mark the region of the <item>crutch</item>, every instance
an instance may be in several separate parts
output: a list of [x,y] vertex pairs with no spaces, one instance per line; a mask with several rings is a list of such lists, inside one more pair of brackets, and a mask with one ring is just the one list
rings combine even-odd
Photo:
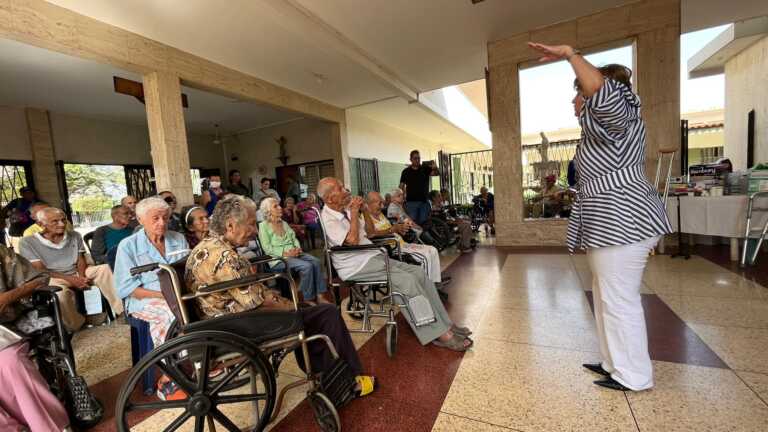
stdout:
[[667,169],[664,190],[662,194],[664,207],[666,208],[670,185],[671,181],[671,177],[674,159],[675,159],[676,149],[672,148],[673,149],[660,149],[658,152],[657,166],[654,186],[658,192],[659,190],[663,162],[664,156],[669,155],[669,159]]
[[[768,219],[761,230],[759,227],[753,228],[752,223],[753,212],[767,212],[768,208],[754,208],[755,198],[768,197],[768,192],[757,192],[750,195],[748,205],[745,236],[741,260],[741,267],[745,267],[748,265],[753,266],[768,231]],[[749,257],[748,254],[750,240],[756,241],[755,247]]]
[[[661,192],[664,209],[666,211],[673,164],[676,152],[675,148],[667,149],[662,149],[664,148],[658,150],[656,173],[654,185],[656,191],[659,192],[663,162],[665,155],[669,155],[669,159],[667,168],[665,184],[663,192]],[[682,238],[679,217],[678,219],[678,232],[679,248],[682,247]],[[660,254],[664,252],[664,239],[663,236],[658,246]],[[678,201],[678,216],[680,211],[679,204],[679,198]]]

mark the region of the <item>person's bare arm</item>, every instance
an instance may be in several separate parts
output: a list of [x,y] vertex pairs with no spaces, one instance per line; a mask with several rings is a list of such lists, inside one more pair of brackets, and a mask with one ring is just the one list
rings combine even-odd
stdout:
[[149,298],[164,298],[161,292],[151,290],[141,287],[137,287],[130,295],[138,300]]
[[87,278],[85,274],[87,267],[87,263],[85,257],[83,253],[78,254],[77,267],[77,272],[79,276],[83,278]]
[[362,197],[356,196],[352,198],[352,199],[349,205],[350,215],[350,229],[345,239],[345,244],[354,246],[359,245],[360,239],[359,233],[360,225],[360,209],[363,203]]
[[0,312],[1,312],[11,305],[24,298],[29,296],[38,288],[44,286],[48,283],[49,279],[47,276],[39,276],[22,284],[15,288],[2,293],[0,293]]
[[538,61],[551,61],[565,59],[569,62],[576,75],[581,87],[581,93],[586,97],[590,97],[596,93],[604,84],[604,78],[601,72],[583,57],[575,52],[571,46],[563,45],[551,46],[532,42],[528,42],[529,47],[540,52],[542,56]]

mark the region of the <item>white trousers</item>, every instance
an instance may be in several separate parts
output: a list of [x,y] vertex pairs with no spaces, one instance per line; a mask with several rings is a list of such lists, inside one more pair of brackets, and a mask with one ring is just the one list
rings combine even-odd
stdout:
[[648,350],[648,343],[645,319],[640,292],[643,274],[650,252],[658,242],[659,237],[655,237],[628,245],[591,248],[587,250],[587,257],[593,277],[593,296],[596,324],[602,357],[602,367],[611,374],[612,378],[626,387],[636,391],[644,390],[653,387],[653,369]]
[[401,251],[408,253],[415,253],[421,255],[413,257],[420,261],[422,256],[426,261],[426,271],[427,275],[432,282],[437,284],[441,282],[441,266],[439,253],[436,248],[430,245],[406,243],[401,245]]

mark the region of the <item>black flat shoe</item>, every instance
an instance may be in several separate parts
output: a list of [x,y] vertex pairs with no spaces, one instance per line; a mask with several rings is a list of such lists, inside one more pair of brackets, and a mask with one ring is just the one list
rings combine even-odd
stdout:
[[441,280],[442,284],[449,284],[452,279],[452,277],[451,276],[441,275]]
[[594,373],[604,376],[610,376],[610,373],[608,372],[603,368],[602,368],[601,364],[591,364],[587,363],[582,365],[585,368]]
[[607,377],[606,379],[594,381],[594,384],[610,389],[614,390],[623,391],[632,391],[628,388],[616,381],[611,377]]

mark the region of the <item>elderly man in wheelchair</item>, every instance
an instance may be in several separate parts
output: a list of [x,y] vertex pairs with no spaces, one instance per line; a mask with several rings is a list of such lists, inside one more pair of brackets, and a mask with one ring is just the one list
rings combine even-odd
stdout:
[[464,351],[471,347],[474,342],[468,336],[472,333],[468,328],[456,326],[450,318],[441,301],[434,284],[427,276],[422,267],[392,260],[367,238],[361,209],[363,202],[362,197],[353,197],[338,179],[328,177],[321,180],[318,185],[318,193],[325,203],[321,216],[327,251],[331,257],[330,262],[342,280],[362,284],[367,282],[378,283],[383,280],[387,281],[390,292],[389,297],[401,306],[409,324],[419,340],[424,345],[431,343],[440,347],[458,351]]
[[[85,428],[95,425],[101,418],[103,413],[101,405],[90,394],[84,380],[75,374],[73,354],[69,342],[69,335],[65,332],[56,293],[61,288],[48,286],[49,274],[35,270],[28,261],[8,250],[4,245],[0,245],[0,387],[0,431],[29,431],[36,432],[69,431],[70,419],[73,426]],[[32,362],[31,358],[36,361],[39,371]]]
[[[194,421],[195,430],[202,430],[207,422],[209,429],[216,423],[231,431],[245,427],[261,430],[278,414],[285,390],[309,383],[308,400],[323,431],[335,431],[341,428],[337,410],[352,399],[372,393],[375,386],[375,377],[362,375],[362,367],[348,331],[337,309],[332,304],[299,308],[297,289],[289,274],[254,273],[254,263],[238,255],[236,248],[247,244],[255,232],[256,206],[251,199],[231,194],[217,204],[210,221],[210,236],[199,243],[185,261],[174,265],[160,264],[142,266],[132,269],[134,274],[157,270],[162,292],[179,325],[177,335],[172,331],[164,344],[150,353],[133,369],[118,398],[117,411],[118,431],[130,430],[130,411],[181,409],[166,430],[172,430],[188,421]],[[134,391],[142,375],[153,366],[180,387],[185,396],[180,399],[146,403]],[[278,397],[275,379],[280,363],[291,351],[308,377],[286,385]],[[288,300],[266,287],[265,282],[283,277],[290,281],[292,299]],[[254,415],[248,424],[236,420],[243,411]]]

